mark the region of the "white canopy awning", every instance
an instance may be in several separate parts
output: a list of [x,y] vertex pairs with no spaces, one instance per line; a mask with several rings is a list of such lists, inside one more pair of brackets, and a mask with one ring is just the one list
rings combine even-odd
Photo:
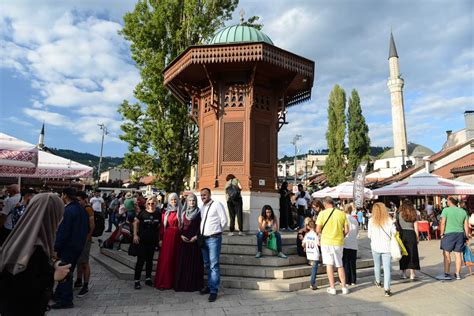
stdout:
[[[40,150],[36,150],[37,158],[37,166],[29,173],[22,172],[24,168],[20,166],[16,166],[8,165],[4,160],[0,160],[0,177],[11,177],[34,178],[87,178],[92,177],[93,168],[65,158]],[[7,135],[5,135],[19,143],[25,144],[26,148],[37,148],[33,145]],[[0,137],[4,135],[6,134],[0,134]]]
[[35,145],[23,141],[3,133],[0,133],[0,174],[4,173],[27,174],[31,174],[35,172],[38,164],[38,150]]
[[425,172],[413,176],[403,181],[397,182],[373,191],[374,194],[381,196],[400,196],[407,195],[407,196],[420,195],[474,195],[474,185],[452,180],[445,179]]
[[[353,199],[353,192],[354,182],[344,182],[335,187],[329,187],[313,193],[312,196],[314,198],[323,198],[329,196],[333,198],[344,199]],[[364,191],[364,195],[366,199],[370,199],[374,196],[371,190],[365,187]]]

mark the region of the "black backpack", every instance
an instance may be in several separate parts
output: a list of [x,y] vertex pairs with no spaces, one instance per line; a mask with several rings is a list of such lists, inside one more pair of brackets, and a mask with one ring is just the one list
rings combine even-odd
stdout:
[[229,200],[233,200],[233,201],[237,200],[241,197],[240,190],[236,185],[230,184],[226,189],[226,193],[229,199]]
[[103,233],[105,229],[105,219],[103,214],[99,212],[95,212],[94,210],[94,218],[95,226],[94,230],[92,234],[93,237],[97,237],[102,236]]

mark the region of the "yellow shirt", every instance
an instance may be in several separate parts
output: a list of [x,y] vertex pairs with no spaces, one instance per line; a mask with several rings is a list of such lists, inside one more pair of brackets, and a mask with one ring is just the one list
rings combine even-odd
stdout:
[[333,209],[326,209],[318,215],[316,224],[322,226],[326,223],[321,233],[321,242],[320,242],[322,246],[344,246],[344,227],[347,222],[347,220],[344,212],[338,209],[335,209],[329,220],[326,222],[331,213]]

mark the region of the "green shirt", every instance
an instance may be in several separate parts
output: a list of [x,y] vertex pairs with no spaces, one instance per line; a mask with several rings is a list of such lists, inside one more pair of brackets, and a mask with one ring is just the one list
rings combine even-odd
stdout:
[[445,229],[444,233],[447,234],[447,233],[460,232],[458,233],[464,232],[464,221],[468,218],[467,214],[465,210],[458,207],[452,206],[443,209],[441,216],[446,219]]

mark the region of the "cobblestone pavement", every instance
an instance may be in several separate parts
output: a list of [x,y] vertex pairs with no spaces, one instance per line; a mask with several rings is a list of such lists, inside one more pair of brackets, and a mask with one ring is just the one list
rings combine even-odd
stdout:
[[351,287],[351,293],[343,297],[339,289],[337,296],[331,296],[322,288],[315,291],[305,290],[289,293],[231,289],[221,289],[217,302],[207,303],[207,296],[202,296],[197,293],[176,293],[172,291],[161,291],[145,286],[139,291],[133,289],[133,282],[120,280],[91,258],[92,272],[91,288],[88,296],[74,299],[75,308],[61,311],[52,311],[48,314],[53,316],[62,315],[68,316],[83,315],[234,315],[336,315],[340,314],[353,315],[471,315],[474,308],[474,275],[468,276],[466,266],[462,270],[464,278],[459,281],[437,281],[434,277],[442,272],[442,259],[438,241],[424,241],[419,244],[422,269],[417,282],[398,279],[398,264],[396,264],[392,273],[393,282],[392,286],[393,296],[386,298],[382,290],[372,286],[373,277],[367,277],[359,280],[358,285]]

